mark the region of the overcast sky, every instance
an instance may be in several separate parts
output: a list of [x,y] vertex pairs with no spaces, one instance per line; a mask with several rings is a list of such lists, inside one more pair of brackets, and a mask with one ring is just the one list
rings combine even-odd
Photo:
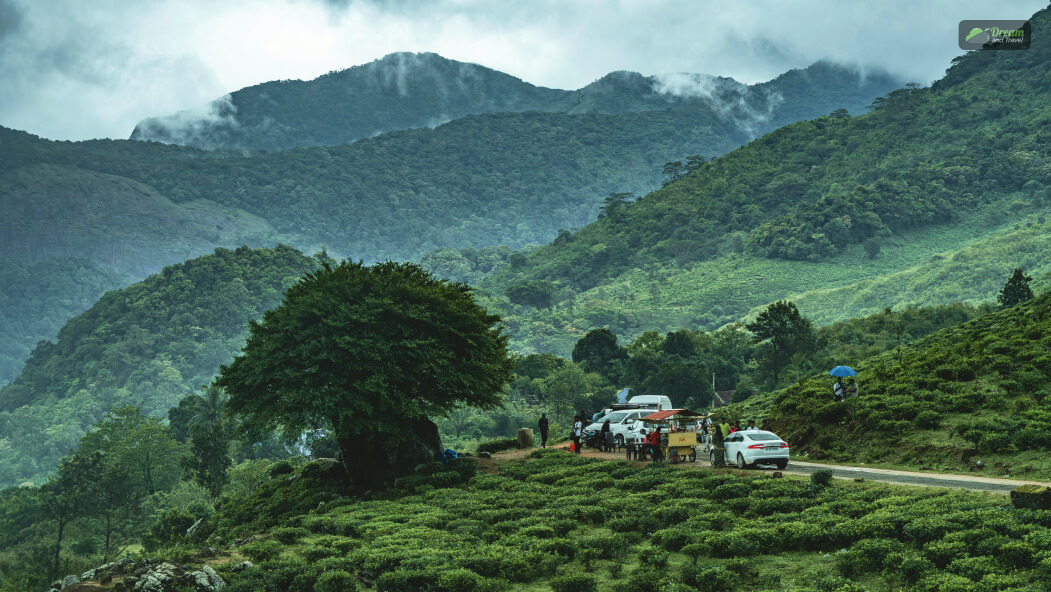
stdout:
[[631,70],[649,74],[690,72],[729,76],[750,83],[767,80],[784,71],[826,58],[867,67],[880,67],[925,85],[941,76],[952,57],[958,55],[957,24],[962,19],[1023,19],[1047,5],[1046,0],[881,0],[861,2],[842,0],[624,0],[620,2],[592,0],[153,0],[0,0],[0,124],[53,139],[126,138],[139,120],[200,105],[245,86],[276,79],[311,79],[323,73],[365,63],[396,51],[432,51],[449,58],[482,64],[542,86],[576,89],[613,70]]

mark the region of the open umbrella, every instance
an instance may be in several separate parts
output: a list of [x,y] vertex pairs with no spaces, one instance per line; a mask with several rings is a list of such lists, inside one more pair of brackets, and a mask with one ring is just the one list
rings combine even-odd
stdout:
[[836,377],[843,377],[854,376],[858,373],[856,371],[848,366],[838,366],[829,371],[829,375]]

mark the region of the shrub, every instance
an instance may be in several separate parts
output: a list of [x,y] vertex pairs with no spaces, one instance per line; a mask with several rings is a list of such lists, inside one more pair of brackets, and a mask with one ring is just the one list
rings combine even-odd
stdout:
[[269,578],[264,572],[257,568],[253,568],[244,571],[236,576],[236,579],[231,580],[225,589],[225,592],[254,592],[271,589]]
[[273,464],[269,469],[268,473],[271,477],[275,477],[292,473],[295,471],[295,466],[290,462],[286,460],[282,460]]
[[998,573],[1004,569],[992,558],[987,556],[980,556],[976,557],[960,557],[950,562],[947,568],[949,572],[961,575],[973,581],[979,581],[985,576],[991,574]]
[[918,583],[919,589],[941,592],[973,592],[975,587],[975,583],[964,577],[956,574],[936,572],[925,577]]
[[284,547],[278,540],[268,539],[264,540],[257,540],[244,545],[239,548],[240,553],[249,559],[254,562],[259,562],[271,560],[277,558],[281,553]]
[[483,578],[472,572],[466,569],[459,568],[445,571],[438,577],[438,585],[437,589],[441,592],[475,592],[485,589]]
[[186,541],[186,531],[196,522],[196,518],[191,514],[178,508],[171,508],[162,512],[156,517],[146,533],[142,537],[142,543],[145,550],[149,552],[153,552],[163,548],[172,546]]
[[935,369],[935,374],[938,378],[950,381],[954,379],[956,375],[956,369],[950,366],[940,366]]
[[722,592],[739,589],[741,577],[722,566],[714,567],[688,564],[683,567],[680,577],[683,583],[692,587],[699,592]]
[[692,564],[696,565],[699,558],[710,554],[711,548],[709,544],[705,543],[690,543],[682,547],[681,551],[686,557],[690,559]]
[[300,551],[300,554],[303,558],[312,563],[322,559],[339,555],[339,552],[335,549],[331,547],[316,545],[310,545]]
[[494,453],[512,449],[517,449],[519,444],[517,438],[501,438],[499,439],[493,439],[480,443],[477,448],[477,452],[483,452]]
[[626,584],[622,589],[633,592],[658,592],[666,580],[665,576],[663,571],[647,566],[641,566],[635,569],[626,581],[621,583]]
[[815,485],[821,487],[826,487],[830,485],[833,477],[833,474],[831,470],[823,469],[815,470],[811,475],[811,482]]
[[[418,570],[400,569],[384,573],[375,580],[374,585],[376,592],[419,592],[423,590],[432,590],[437,586],[439,575],[437,571],[432,569]],[[354,584],[351,582],[349,587],[340,589],[340,592],[354,589]]]
[[301,538],[306,536],[310,533],[307,529],[299,527],[280,527],[270,530],[271,537],[287,545],[293,544]]
[[550,586],[554,592],[597,592],[597,585],[593,577],[583,574],[564,574],[566,575],[556,576],[550,580]]
[[914,420],[914,425],[920,429],[937,429],[940,424],[941,418],[940,414],[932,410],[926,410],[918,413]]
[[892,553],[884,560],[884,564],[887,575],[894,575],[901,579],[904,583],[911,585],[916,583],[936,569],[935,563],[926,558],[917,554]]
[[650,548],[640,553],[639,558],[641,564],[658,569],[663,569],[667,567],[669,558],[668,553],[658,549]]
[[595,562],[599,560],[600,556],[600,550],[593,548],[582,548],[575,554],[576,558],[581,564],[585,571],[590,572],[594,570]]

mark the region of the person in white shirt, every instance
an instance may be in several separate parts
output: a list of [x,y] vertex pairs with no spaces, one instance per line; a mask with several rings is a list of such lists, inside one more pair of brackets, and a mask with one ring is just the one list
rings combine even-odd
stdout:
[[574,419],[572,438],[574,445],[574,449],[577,454],[580,454],[583,425],[581,417],[578,414]]

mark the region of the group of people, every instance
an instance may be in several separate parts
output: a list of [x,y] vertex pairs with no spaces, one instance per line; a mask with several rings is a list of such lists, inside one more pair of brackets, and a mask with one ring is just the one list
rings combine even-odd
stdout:
[[[587,416],[582,409],[580,413],[574,416],[572,430],[571,428],[570,438],[573,443],[573,449],[577,454],[581,453],[583,432],[585,426],[583,418]],[[610,421],[606,420],[602,426],[599,437],[599,442],[601,450],[605,452],[612,449],[613,443]],[[538,426],[541,438],[541,444],[542,448],[546,448],[546,444],[549,436],[549,429],[550,425],[545,413],[542,413]]]
[[858,397],[858,386],[854,378],[850,377],[847,383],[843,383],[843,377],[838,377],[833,387],[834,400],[837,402],[844,402],[847,396],[854,398]]

